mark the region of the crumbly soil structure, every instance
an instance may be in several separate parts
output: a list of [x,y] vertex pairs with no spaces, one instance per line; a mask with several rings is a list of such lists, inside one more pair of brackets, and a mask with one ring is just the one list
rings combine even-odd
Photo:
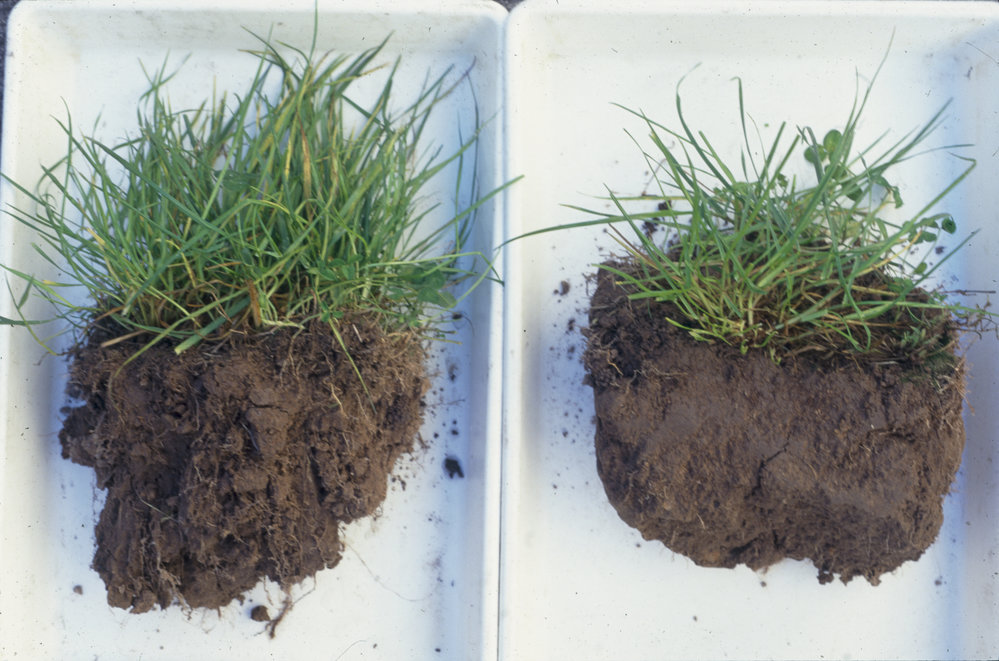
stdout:
[[304,330],[286,329],[255,336],[233,335],[221,343],[202,344],[177,356],[166,340],[126,364],[127,359],[144,344],[142,338],[101,347],[111,335],[97,328],[76,350],[71,367],[70,394],[86,403],[69,410],[60,436],[64,456],[96,470],[98,486],[108,492],[96,531],[97,550],[92,564],[106,584],[111,605],[139,613],[178,602],[192,608],[225,606],[268,576],[285,589],[322,569],[336,565],[341,557],[340,524],[374,513],[386,495],[389,474],[400,455],[413,447],[422,417],[422,398],[427,388],[422,344],[414,335],[390,335],[363,318],[339,326],[349,357],[327,325],[315,323]]
[[723,344],[698,342],[666,320],[663,307],[631,300],[610,274],[601,269],[591,305],[585,364],[595,395],[597,468],[608,496],[621,518],[649,540],[658,540],[702,566],[764,568],[785,558],[813,561],[822,584],[838,575],[844,583],[859,575],[876,585],[880,576],[919,556],[935,541],[943,521],[942,504],[959,467],[964,444],[962,412],[964,368],[958,360],[951,374],[930,376],[896,364],[866,365],[798,356],[785,358],[778,366],[764,351],[741,352]]

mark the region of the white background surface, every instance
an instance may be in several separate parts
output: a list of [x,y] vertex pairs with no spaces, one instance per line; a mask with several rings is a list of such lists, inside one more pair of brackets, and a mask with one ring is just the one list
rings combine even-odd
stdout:
[[[907,563],[874,588],[862,580],[819,586],[812,564],[785,561],[760,574],[745,569],[704,569],[641,536],[621,521],[608,502],[596,472],[592,396],[580,364],[592,266],[616,248],[611,236],[598,229],[528,238],[508,250],[505,442],[500,650],[502,659],[835,658],[989,658],[999,653],[999,488],[995,461],[999,432],[996,338],[982,339],[968,354],[971,365],[964,464],[945,506],[945,522],[937,543],[916,563]],[[638,148],[622,130],[626,128],[649,149],[642,123],[611,104],[620,103],[676,128],[674,95],[679,78],[696,67],[681,88],[686,118],[723,152],[737,158],[740,142],[735,76],[743,80],[747,112],[759,123],[766,143],[781,122],[813,126],[819,135],[845,121],[861,76],[874,72],[895,30],[894,44],[861,125],[860,145],[887,129],[897,138],[926,121],[951,97],[948,120],[927,146],[969,142],[979,167],[944,206],[957,217],[960,232],[981,231],[941,281],[946,287],[996,289],[999,195],[999,8],[993,4],[925,3],[600,2],[528,2],[513,10],[508,27],[508,173],[526,175],[508,197],[510,235],[585,218],[560,204],[605,208],[605,185],[620,194],[641,193],[651,177]],[[893,176],[913,214],[956,175],[961,164],[942,152],[907,164]],[[564,280],[571,287],[565,297],[555,293]]]
[[[265,603],[275,615],[283,599],[274,588],[254,590],[243,605],[186,614],[178,607],[135,616],[108,606],[102,580],[89,568],[93,553],[93,528],[102,503],[91,469],[74,465],[58,456],[59,407],[64,406],[65,360],[46,356],[25,332],[0,331],[0,498],[0,659],[116,659],[469,658],[495,654],[497,528],[493,526],[498,508],[498,369],[499,342],[491,320],[499,318],[500,290],[487,285],[461,307],[467,318],[455,325],[461,345],[438,345],[428,367],[435,374],[422,433],[429,447],[402,461],[396,472],[406,483],[393,482],[380,514],[346,527],[344,558],[337,568],[321,572],[294,592],[297,602],[271,641],[248,615],[254,604]],[[10,19],[3,171],[26,184],[37,180],[39,163],[51,163],[65,152],[65,140],[52,117],[65,118],[64,100],[78,126],[89,132],[100,113],[97,134],[113,141],[134,125],[137,99],[147,85],[139,63],[158,68],[169,51],[174,66],[190,55],[169,93],[176,109],[211,96],[213,79],[221,90],[242,91],[252,76],[258,60],[237,50],[258,45],[242,27],[289,42],[307,50],[313,33],[312,1],[274,3],[218,2],[24,2]],[[394,91],[400,104],[410,101],[431,73],[435,77],[453,64],[452,82],[471,67],[470,79],[442,104],[426,133],[447,149],[456,147],[460,123],[467,138],[473,128],[475,99],[485,119],[500,111],[499,56],[504,10],[491,3],[385,2],[320,2],[318,49],[357,54],[395,33],[380,58],[383,64],[403,56]],[[486,127],[480,151],[480,181],[485,191],[499,185],[501,117]],[[3,263],[23,265],[31,254],[23,228],[3,217],[0,228]],[[497,204],[482,212],[475,247],[490,251],[499,228]],[[442,465],[446,454],[459,458],[466,478],[448,480]],[[453,185],[443,181],[428,193],[447,210],[453,196]],[[373,80],[359,82],[355,95],[378,88]],[[2,314],[12,316],[5,285]],[[10,189],[4,188],[3,203],[11,202]]]

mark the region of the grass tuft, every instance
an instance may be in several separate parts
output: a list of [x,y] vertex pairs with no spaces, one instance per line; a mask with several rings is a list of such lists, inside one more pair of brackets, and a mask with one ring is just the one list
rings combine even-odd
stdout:
[[[949,251],[935,245],[940,234],[954,234],[958,226],[952,215],[930,211],[974,169],[974,160],[955,155],[967,166],[922,208],[900,221],[887,221],[885,212],[903,207],[900,190],[887,179],[893,167],[912,157],[943,121],[946,104],[920,128],[887,146],[884,136],[858,151],[855,144],[858,125],[873,85],[855,102],[843,127],[826,132],[820,139],[810,128],[800,128],[788,143],[784,123],[759,158],[754,158],[740,80],[737,99],[745,149],[737,166],[722,159],[707,136],[691,127],[684,116],[679,90],[675,96],[680,128],[671,130],[641,112],[625,109],[643,120],[655,149],[642,152],[659,185],[657,195],[627,198],[610,195],[617,211],[611,214],[573,207],[599,217],[573,226],[626,222],[634,232],[614,231],[629,257],[628,266],[604,264],[629,291],[632,299],[669,303],[669,321],[699,340],[724,342],[741,350],[766,349],[774,359],[805,352],[859,357],[872,361],[934,361],[952,350],[956,328],[975,328],[989,313],[948,302],[944,293],[928,286],[930,276],[972,237],[967,237]],[[805,158],[814,174],[814,183],[805,186],[789,173],[795,158]],[[628,213],[623,202],[650,198],[659,208],[646,213]],[[651,239],[650,224],[665,228],[667,239],[660,244]],[[926,261],[927,254],[939,257],[934,265]]]
[[[440,335],[442,313],[458,304],[452,285],[467,278],[475,285],[491,276],[491,260],[467,247],[477,208],[498,191],[479,197],[475,169],[478,128],[452,153],[426,147],[424,132],[433,111],[452,89],[444,83],[449,71],[428,82],[413,103],[399,110],[391,93],[399,62],[395,62],[374,101],[362,106],[350,97],[352,83],[372,72],[384,43],[352,58],[293,51],[291,60],[263,38],[255,77],[241,96],[215,95],[193,110],[174,111],[164,91],[172,76],[166,65],[147,75],[149,87],[140,102],[137,133],[113,145],[78,135],[70,118],[60,125],[67,138],[67,155],[45,171],[35,191],[11,182],[32,201],[34,209],[6,211],[38,234],[35,251],[67,276],[61,283],[44,280],[4,266],[28,285],[14,303],[21,318],[0,321],[33,329],[43,321],[27,320],[21,311],[30,296],[42,297],[71,328],[83,331],[97,320],[110,319],[123,329],[123,336],[150,335],[150,345],[170,337],[179,353],[201,342],[319,320],[335,325],[345,314],[373,314],[387,331],[410,329]],[[456,199],[471,193],[473,201],[430,232],[424,220],[430,212],[420,192],[448,168],[457,168]],[[89,303],[74,304],[63,291],[84,287]],[[280,80],[280,94],[267,93],[275,74]]]

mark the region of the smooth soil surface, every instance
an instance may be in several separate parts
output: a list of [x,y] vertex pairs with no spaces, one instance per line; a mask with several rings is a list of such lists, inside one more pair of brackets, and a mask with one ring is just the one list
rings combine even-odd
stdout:
[[784,558],[811,559],[823,584],[838,575],[845,583],[858,575],[877,585],[880,576],[921,555],[934,541],[942,524],[942,502],[959,466],[965,439],[962,415],[963,367],[959,361],[946,377],[914,373],[894,364],[861,366],[842,360],[837,364],[808,357],[786,358],[778,366],[763,350],[743,354],[728,346],[697,341],[665,320],[662,307],[627,300],[625,291],[602,269],[591,305],[585,362],[595,397],[597,467],[609,498],[623,520],[643,534],[704,566],[764,568]]
[[60,437],[65,457],[96,469],[98,486],[108,493],[96,530],[97,550],[92,564],[107,585],[109,604],[140,613],[178,601],[191,607],[224,607],[267,576],[286,588],[321,569],[336,565],[341,556],[339,525],[373,513],[386,496],[388,476],[399,456],[414,445],[422,415],[422,397],[427,388],[421,343],[412,336],[388,336],[364,319],[341,324],[341,334],[367,390],[328,326],[314,323],[306,332],[289,329],[254,337],[234,336],[220,344],[202,344],[177,356],[166,342],[156,345],[127,365],[124,361],[143,345],[138,339],[100,348],[109,335],[97,330],[77,350],[71,367],[70,394],[86,404],[69,410]]

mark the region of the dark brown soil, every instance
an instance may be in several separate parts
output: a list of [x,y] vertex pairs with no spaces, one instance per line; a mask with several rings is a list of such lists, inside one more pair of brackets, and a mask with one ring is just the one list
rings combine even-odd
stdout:
[[109,493],[96,530],[97,550],[92,564],[107,585],[109,604],[139,612],[178,601],[190,607],[224,607],[267,576],[286,588],[324,568],[336,565],[341,557],[339,525],[373,513],[386,496],[388,476],[400,454],[412,448],[422,416],[421,399],[427,387],[421,342],[411,336],[387,336],[373,324],[356,320],[341,326],[341,334],[367,388],[367,392],[328,326],[317,323],[304,332],[291,329],[253,337],[235,336],[221,344],[203,344],[178,356],[168,344],[156,345],[126,366],[122,363],[141,346],[141,339],[100,348],[109,335],[96,330],[74,355],[69,392],[87,403],[69,411],[60,437],[64,456],[96,469],[98,486]]
[[962,414],[963,368],[959,360],[947,376],[930,376],[919,368],[904,369],[897,364],[861,365],[844,361],[837,364],[803,356],[776,363],[762,350],[743,354],[729,346],[699,342],[666,321],[662,308],[627,300],[625,291],[602,270],[591,305],[585,362],[595,395],[597,467],[609,499],[624,521],[638,529],[646,539],[659,540],[703,566],[764,568],[784,558],[810,559],[819,570],[819,582],[863,576],[876,586],[882,574],[920,556],[935,539],[942,524],[942,501],[959,467],[964,441]]

